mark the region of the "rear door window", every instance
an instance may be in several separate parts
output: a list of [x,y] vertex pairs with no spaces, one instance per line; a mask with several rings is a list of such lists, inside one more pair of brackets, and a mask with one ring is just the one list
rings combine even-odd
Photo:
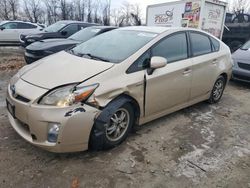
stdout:
[[33,29],[38,27],[32,24],[26,23],[18,23],[17,28],[20,29]]
[[186,35],[183,31],[183,33],[179,33],[169,36],[161,41],[155,46],[152,49],[152,56],[158,56],[165,57],[169,63],[176,61],[182,60],[188,58],[188,51]]
[[211,43],[209,37],[203,34],[196,32],[190,32],[190,37],[192,49],[193,56],[197,56],[207,54],[212,52]]

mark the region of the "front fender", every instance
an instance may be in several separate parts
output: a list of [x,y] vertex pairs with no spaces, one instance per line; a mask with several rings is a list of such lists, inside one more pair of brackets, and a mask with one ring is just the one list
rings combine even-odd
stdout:
[[103,150],[105,132],[106,130],[106,125],[108,124],[111,117],[116,111],[119,108],[125,104],[129,102],[132,102],[132,99],[128,97],[124,96],[119,96],[121,97],[118,97],[114,100],[109,103],[108,104],[96,118],[95,121],[94,125],[92,129],[89,144],[89,148],[91,148],[93,150]]

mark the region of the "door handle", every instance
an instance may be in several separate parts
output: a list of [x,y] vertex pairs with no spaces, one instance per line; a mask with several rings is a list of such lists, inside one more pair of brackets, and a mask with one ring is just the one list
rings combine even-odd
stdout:
[[186,75],[192,72],[193,71],[189,68],[186,68],[183,73],[183,75]]
[[136,87],[140,86],[144,84],[143,80],[142,82],[139,82],[135,84]]
[[214,59],[212,62],[212,64],[217,64],[218,63],[218,59]]

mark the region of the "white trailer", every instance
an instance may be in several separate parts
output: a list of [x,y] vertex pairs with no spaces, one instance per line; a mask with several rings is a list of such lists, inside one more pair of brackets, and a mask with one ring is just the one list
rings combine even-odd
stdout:
[[188,27],[200,29],[208,32],[220,39],[222,38],[226,13],[227,3],[223,1],[217,0],[183,0],[181,1],[175,1],[166,3],[151,5],[150,4],[147,8],[146,25],[151,26],[156,26],[177,27]]

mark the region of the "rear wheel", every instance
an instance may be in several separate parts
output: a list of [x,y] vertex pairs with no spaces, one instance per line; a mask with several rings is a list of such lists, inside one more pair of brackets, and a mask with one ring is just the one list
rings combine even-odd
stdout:
[[209,99],[208,102],[212,104],[215,103],[219,102],[219,101],[221,98],[223,94],[225,87],[226,81],[224,77],[223,76],[219,76],[219,77],[216,81],[214,85]]

